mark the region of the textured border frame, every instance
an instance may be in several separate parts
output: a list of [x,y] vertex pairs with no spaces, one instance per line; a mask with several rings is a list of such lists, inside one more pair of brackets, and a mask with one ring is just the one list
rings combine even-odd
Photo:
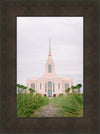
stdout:
[[[29,2],[12,2],[8,1],[10,2],[2,2],[2,131],[5,132],[60,132],[98,132],[98,126],[99,128],[98,121],[98,94],[99,90],[98,85],[98,2]],[[17,118],[16,115],[16,60],[17,53],[16,49],[17,47],[16,40],[16,17],[19,16],[83,16],[84,18],[84,117],[82,118]]]

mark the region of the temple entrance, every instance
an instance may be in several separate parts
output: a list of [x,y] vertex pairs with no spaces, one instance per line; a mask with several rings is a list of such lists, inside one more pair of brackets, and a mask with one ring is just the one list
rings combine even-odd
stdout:
[[48,83],[48,97],[52,97],[52,82],[50,80]]
[[52,97],[52,90],[48,90],[48,97]]

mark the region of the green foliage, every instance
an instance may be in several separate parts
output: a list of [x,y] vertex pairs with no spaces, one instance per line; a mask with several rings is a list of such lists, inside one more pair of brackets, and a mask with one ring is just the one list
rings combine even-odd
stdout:
[[78,89],[78,93],[80,93],[80,88],[83,86],[80,84],[75,85],[77,86],[73,86],[71,87],[74,94],[75,89]]
[[36,91],[34,89],[30,88],[29,89],[30,93],[34,93]]
[[24,89],[26,89],[28,88],[24,86]]
[[18,93],[23,93],[23,91],[27,89],[27,87],[23,85],[17,84],[18,89]]
[[42,95],[38,93],[36,93],[36,96],[40,96],[41,98]]
[[70,89],[71,88],[69,88],[64,91],[67,93],[69,93]]
[[63,96],[63,93],[62,93],[60,94],[59,95],[59,96]]
[[19,85],[21,84],[17,84],[17,87],[21,86]]
[[83,95],[79,94],[81,95],[75,94],[71,93],[73,94],[68,94],[67,96],[63,95],[65,96],[61,96],[54,98],[52,98],[53,103],[54,101],[55,106],[57,106],[59,110],[59,116],[62,117],[83,117]]
[[36,95],[32,94],[17,94],[17,117],[34,117],[34,112],[41,108],[43,106],[48,104],[49,102],[49,98],[47,97],[42,97],[41,95],[37,94]]
[[70,88],[74,89],[78,89],[82,87],[82,85],[80,84],[75,85],[77,86],[73,86]]
[[76,87],[76,89],[78,89],[82,87],[82,85],[81,84],[77,84]]
[[70,88],[74,89],[77,87],[73,86]]

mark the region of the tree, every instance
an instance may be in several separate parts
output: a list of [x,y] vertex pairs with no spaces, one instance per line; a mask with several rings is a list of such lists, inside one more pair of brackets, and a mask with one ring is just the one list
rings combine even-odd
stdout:
[[21,85],[22,91],[22,92],[25,91],[26,93],[25,89],[26,91],[27,87],[23,85]]
[[25,91],[26,94],[26,91],[27,87],[24,87]]
[[76,86],[77,88],[81,88],[83,86],[81,84],[77,84]]
[[80,88],[83,86],[81,84],[77,84],[76,87],[77,90],[78,88],[78,93],[80,93]]
[[19,93],[20,84],[17,84],[18,90]]
[[74,93],[74,89],[77,87],[73,86],[70,88],[72,89],[72,93]]
[[22,89],[22,85],[18,84],[17,83],[18,90],[18,94],[20,92],[21,94],[21,90],[19,89]]
[[69,88],[64,91],[68,94],[70,90],[70,88]]
[[23,93],[24,87],[23,85],[20,85],[21,91],[21,93]]
[[29,89],[30,93],[34,93],[36,91],[34,89],[30,88]]
[[75,86],[70,87],[72,88],[74,94],[74,89],[78,89],[78,93],[80,93],[80,88],[83,86],[80,84],[78,84]]
[[17,84],[18,90],[18,94],[19,92],[22,93],[24,89],[26,90],[28,88],[23,85]]
[[73,86],[70,88],[74,89],[77,87]]
[[27,89],[27,87],[24,87],[24,89]]

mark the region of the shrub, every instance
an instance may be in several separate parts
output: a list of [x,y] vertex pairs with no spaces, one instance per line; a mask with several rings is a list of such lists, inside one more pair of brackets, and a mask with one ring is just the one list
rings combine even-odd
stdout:
[[74,94],[76,91],[76,93],[80,93],[80,89],[82,86],[82,84],[76,84],[78,85],[74,86],[71,87]]
[[17,117],[33,117],[36,110],[40,109],[41,107],[48,104],[49,102],[49,98],[45,97],[40,96],[42,95],[36,94],[38,95],[30,94],[17,94]]
[[64,91],[67,93],[69,93],[70,89],[71,88],[69,88]]
[[34,89],[30,88],[29,89],[30,93],[34,93],[36,91]]
[[59,96],[63,96],[63,93],[62,93],[60,94],[59,95]]
[[57,106],[59,109],[59,113],[60,117],[83,117],[83,95],[80,94],[80,95],[72,93],[73,94],[70,94],[66,96],[64,95],[65,96],[61,96],[54,98],[53,97],[53,101],[56,107]]
[[19,93],[26,93],[26,91],[27,87],[23,85],[17,84],[18,92]]

